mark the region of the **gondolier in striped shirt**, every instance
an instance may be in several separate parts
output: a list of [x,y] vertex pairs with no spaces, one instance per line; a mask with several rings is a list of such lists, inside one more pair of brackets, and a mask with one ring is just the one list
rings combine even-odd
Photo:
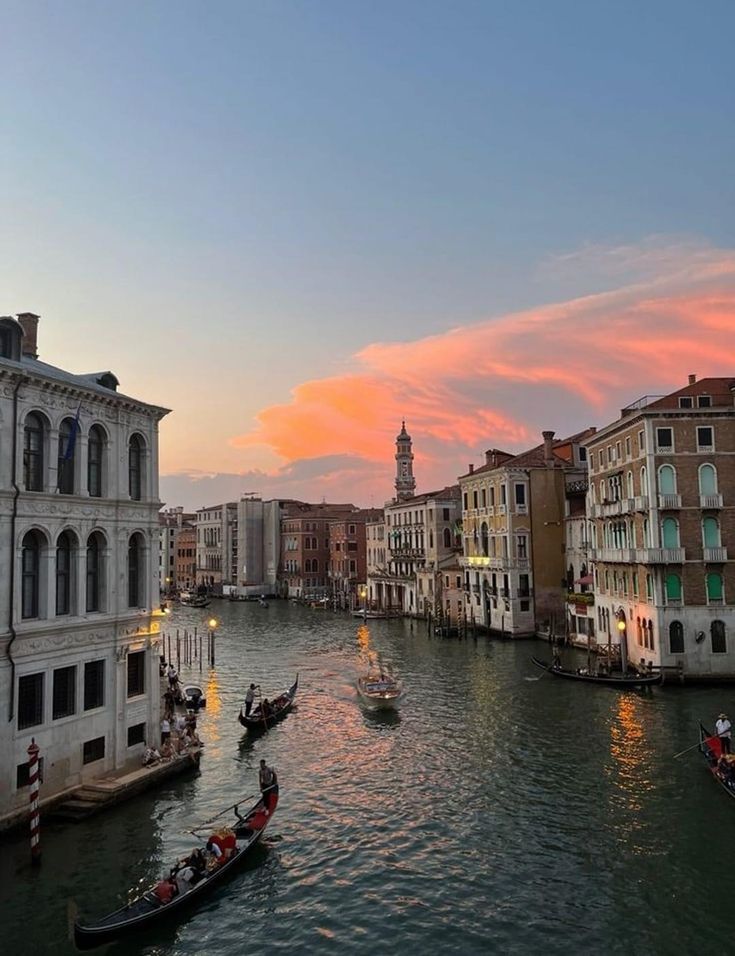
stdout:
[[715,731],[720,740],[721,746],[721,754],[731,754],[731,724],[726,714],[721,712],[715,726]]
[[275,769],[267,766],[265,759],[261,759],[259,777],[260,787],[266,809],[271,811],[277,801],[279,789],[277,775]]

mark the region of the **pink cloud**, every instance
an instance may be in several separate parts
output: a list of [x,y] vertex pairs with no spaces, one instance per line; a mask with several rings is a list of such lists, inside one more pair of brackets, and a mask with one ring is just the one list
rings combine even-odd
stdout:
[[[735,366],[735,254],[692,245],[642,247],[638,264],[634,245],[597,254],[617,271],[625,267],[637,280],[618,289],[493,318],[409,342],[376,342],[356,353],[351,373],[305,382],[294,387],[289,402],[263,408],[252,431],[231,440],[241,450],[266,446],[285,463],[334,455],[351,455],[363,460],[374,481],[374,465],[381,462],[379,498],[391,494],[382,482],[392,469],[393,441],[404,416],[414,439],[420,487],[450,481],[488,446],[520,449],[534,443],[543,427],[569,433],[588,424],[602,425],[616,416],[619,408],[645,393],[670,390],[685,384],[688,371],[705,375],[730,374]],[[335,491],[341,477],[324,474],[325,486]],[[360,484],[361,490],[371,486],[369,480]]]

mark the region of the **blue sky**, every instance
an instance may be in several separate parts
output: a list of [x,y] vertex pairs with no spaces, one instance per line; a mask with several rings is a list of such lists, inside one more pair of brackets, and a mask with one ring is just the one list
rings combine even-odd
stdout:
[[[355,352],[372,342],[414,339],[513,311],[602,290],[610,278],[591,268],[556,269],[556,257],[584,247],[632,245],[653,236],[692,237],[722,249],[733,246],[733,8],[731,3],[396,2],[140,3],[2,3],[3,61],[0,190],[6,225],[0,244],[4,312],[41,312],[43,357],[75,369],[114,366],[127,389],[177,409],[164,428],[163,471],[205,465],[214,471],[273,466],[273,454],[256,461],[230,445],[264,406],[284,401],[295,384],[349,369]],[[204,426],[212,437],[204,457],[191,435]]]

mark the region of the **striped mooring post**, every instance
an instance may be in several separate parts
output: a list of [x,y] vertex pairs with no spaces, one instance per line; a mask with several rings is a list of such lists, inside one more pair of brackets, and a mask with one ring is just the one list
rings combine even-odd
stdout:
[[40,819],[38,803],[39,789],[39,748],[33,737],[27,751],[29,759],[30,808],[31,863],[37,866],[41,861],[40,830]]

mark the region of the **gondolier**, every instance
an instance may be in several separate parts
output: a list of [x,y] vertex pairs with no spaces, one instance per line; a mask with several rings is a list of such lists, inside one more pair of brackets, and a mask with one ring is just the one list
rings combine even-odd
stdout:
[[721,750],[722,754],[727,754],[731,753],[731,724],[726,714],[721,713],[715,725],[715,734],[719,737],[721,744]]
[[259,776],[260,788],[266,807],[269,811],[276,801],[279,792],[277,775],[275,769],[267,766],[265,759],[261,759]]
[[244,711],[245,717],[249,717],[252,707],[254,701],[255,691],[261,685],[256,685],[252,682],[246,692],[244,704]]

